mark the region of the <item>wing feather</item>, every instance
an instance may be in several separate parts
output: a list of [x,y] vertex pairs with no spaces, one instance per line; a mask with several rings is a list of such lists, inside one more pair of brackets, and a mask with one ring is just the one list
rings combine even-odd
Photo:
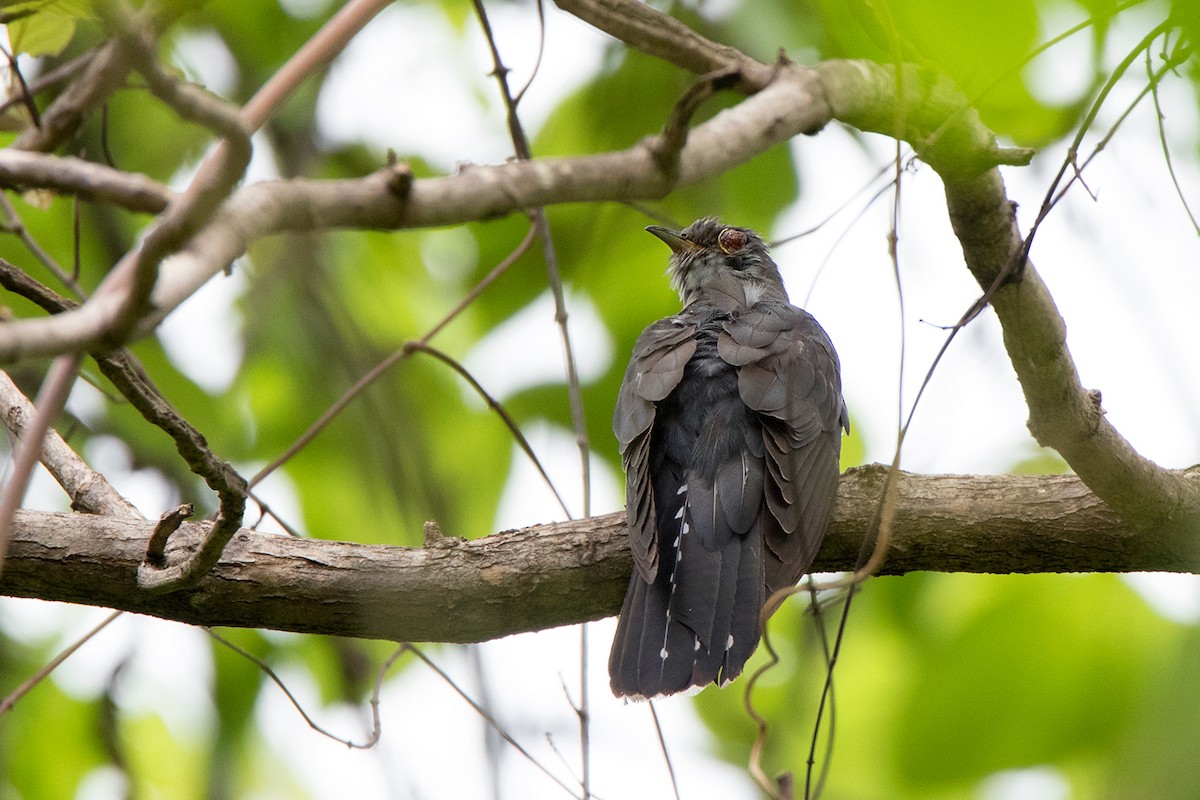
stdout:
[[613,428],[619,443],[626,476],[626,520],[635,567],[645,581],[654,582],[659,564],[655,506],[650,463],[650,449],[657,402],[667,397],[682,379],[686,365],[696,350],[695,326],[673,317],[658,321],[645,329],[637,341],[620,389],[614,413]]
[[810,568],[830,520],[839,472],[841,428],[846,426],[845,408],[841,399],[840,370],[837,357],[826,334],[808,313],[784,303],[763,303],[727,323],[718,341],[718,351],[727,362],[739,367],[739,393],[746,406],[760,414],[764,451],[763,492],[772,521],[762,525],[766,547],[766,578],[769,592],[794,583]]

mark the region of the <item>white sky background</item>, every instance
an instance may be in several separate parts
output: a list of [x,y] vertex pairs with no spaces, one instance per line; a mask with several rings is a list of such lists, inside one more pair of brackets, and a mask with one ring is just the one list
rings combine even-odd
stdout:
[[[1041,228],[1032,256],[1067,322],[1070,345],[1085,386],[1102,390],[1107,416],[1140,452],[1168,467],[1200,462],[1200,365],[1194,351],[1200,336],[1200,245],[1169,182],[1148,100],[1085,175],[1097,201],[1075,190]],[[317,114],[330,141],[365,139],[382,148],[421,153],[449,171],[459,161],[497,162],[511,154],[486,48],[476,32],[460,43],[437,10],[414,4],[394,5],[370,25],[333,67]],[[352,752],[311,732],[273,687],[264,688],[257,712],[263,736],[292,775],[319,798],[490,796],[481,722],[443,683],[418,665],[388,684],[382,700],[384,736],[376,752]],[[898,322],[892,266],[885,249],[889,203],[880,202],[834,247],[861,201],[819,233],[775,251],[795,302],[806,305],[826,327],[841,354],[848,406],[867,443],[866,461],[890,461],[897,423]],[[1025,429],[1026,408],[989,311],[958,337],[922,401],[904,453],[904,468],[922,472],[998,472],[1037,452]],[[133,652],[120,700],[128,713],[157,713],[180,738],[200,736],[214,721],[205,688],[211,669],[201,631],[127,615],[60,668],[54,679],[66,690],[93,697],[118,660]],[[952,324],[978,294],[949,226],[939,179],[924,164],[904,177],[900,255],[906,303],[905,410],[946,333],[928,323]],[[578,768],[578,730],[561,685],[578,695],[578,628],[503,639],[480,647],[498,719],[544,764],[570,782],[569,773],[547,742],[547,732],[574,770]],[[647,709],[611,699],[605,667],[613,620],[589,626],[594,790],[604,798],[669,797],[670,787]],[[869,159],[847,133],[834,126],[817,136],[796,139],[793,146],[806,192],[767,235],[779,238],[810,227],[855,193],[892,155],[892,144],[880,137],[869,141]],[[181,367],[216,388],[242,355],[237,341],[186,336],[205,317],[221,320],[205,329],[228,330],[239,283],[218,278],[170,318],[161,335]],[[541,73],[521,108],[530,129],[598,66],[604,37],[548,5],[549,33]],[[686,700],[658,704],[684,797],[754,798],[743,772],[710,756],[703,730]],[[66,644],[106,612],[0,599],[0,625],[20,640],[37,641],[55,629]],[[527,78],[538,33],[531,6],[493,3],[489,10],[514,87]],[[1161,91],[1177,172],[1185,189],[1200,187],[1200,170],[1189,147],[1199,124],[1188,86],[1168,83]],[[562,514],[522,458],[514,457],[513,480],[498,512],[497,529],[556,519]],[[551,312],[486,340],[468,361],[483,384],[502,395],[515,389],[500,382],[522,364],[488,357],[508,340],[557,342]],[[130,473],[119,441],[87,455],[151,516],[173,503],[148,474]],[[544,425],[529,430],[530,440],[578,510],[578,457],[570,433]],[[1027,231],[1061,156],[1058,147],[1026,169],[1005,169],[1009,197],[1019,202],[1022,227]],[[1193,620],[1200,610],[1196,579],[1149,576],[1132,581],[1167,613]],[[500,797],[560,798],[564,792],[505,748]],[[361,730],[360,710],[320,708],[304,675],[283,665],[288,684],[323,723],[349,736]],[[1061,796],[1063,784],[1043,772],[1005,776],[987,788],[988,799]],[[591,313],[574,313],[572,337],[579,347],[608,342],[579,356],[593,370],[621,358]],[[184,49],[202,80],[219,90],[231,66],[211,40],[200,36]],[[622,502],[617,476],[598,460],[594,463],[593,512],[615,510]],[[433,655],[468,691],[479,692],[463,648],[443,648]],[[1067,43],[1032,67],[1069,81],[1074,58]],[[55,490],[41,480],[30,495],[33,507],[62,507]],[[276,508],[297,508],[288,485],[263,487]],[[101,774],[80,796],[107,797],[113,787]],[[547,351],[530,369],[561,368],[561,353]],[[72,398],[72,409],[86,418],[89,389]],[[271,164],[259,154],[254,174],[269,177]],[[1119,109],[1130,93],[1121,91],[1108,108]],[[1131,41],[1149,26],[1127,25]],[[1050,36],[1078,20],[1065,18]]]

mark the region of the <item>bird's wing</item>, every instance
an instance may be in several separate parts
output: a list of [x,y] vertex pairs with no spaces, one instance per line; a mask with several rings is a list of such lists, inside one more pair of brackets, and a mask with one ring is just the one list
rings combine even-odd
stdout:
[[682,379],[686,365],[696,351],[695,326],[673,317],[658,321],[645,329],[637,341],[617,398],[613,427],[620,446],[626,477],[626,511],[631,547],[636,568],[645,581],[654,582],[658,569],[658,548],[653,490],[650,472],[650,447],[657,403],[667,397]]
[[739,368],[739,392],[745,405],[758,412],[763,428],[767,473],[764,480],[766,504],[774,523],[766,526],[767,561],[766,580],[770,592],[795,583],[808,570],[824,536],[831,515],[839,474],[840,428],[849,426],[841,395],[839,362],[829,338],[808,313],[784,303],[761,303],[727,323],[718,340],[718,353],[723,359]]

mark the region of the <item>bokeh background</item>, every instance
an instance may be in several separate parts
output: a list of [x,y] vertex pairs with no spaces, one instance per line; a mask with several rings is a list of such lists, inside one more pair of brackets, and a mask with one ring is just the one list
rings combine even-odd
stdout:
[[[1032,165],[1003,172],[1027,231],[1100,86],[1147,33],[1172,14],[1176,23],[1113,87],[1079,149],[1081,162],[1142,97],[1041,228],[1032,255],[1068,323],[1069,343],[1086,387],[1101,389],[1108,417],[1142,454],[1173,468],[1200,461],[1200,241],[1181,197],[1200,206],[1198,61],[1187,57],[1147,94],[1147,72],[1200,34],[1192,3],[1031,0],[720,1],[657,4],[711,38],[770,62],[781,47],[800,64],[850,56],[888,62],[893,51],[951,75],[1005,143],[1038,148]],[[591,789],[604,799],[672,796],[672,781],[649,708],[612,700],[604,671],[612,620],[589,624],[584,672],[578,627],[524,635],[473,647],[431,645],[424,651],[526,749],[529,759],[503,741],[446,681],[409,656],[390,671],[379,699],[383,734],[375,750],[353,751],[313,731],[260,668],[193,627],[123,615],[0,718],[0,798],[557,798],[580,776],[579,681],[589,688]],[[1193,798],[1200,795],[1200,583],[1191,575],[910,576],[870,580],[855,600],[834,680],[835,702],[818,739],[817,772],[832,744],[824,798]],[[835,125],[650,205],[588,204],[547,209],[567,298],[590,439],[593,514],[620,508],[619,463],[608,423],[625,360],[640,329],[679,307],[665,277],[666,250],[641,228],[664,217],[681,225],[711,213],[784,242],[774,250],[792,295],[825,325],[840,353],[853,426],[842,467],[893,459],[899,415],[907,413],[947,331],[978,294],[948,223],[938,177],[903,147],[898,210],[894,141]],[[134,348],[166,396],[247,476],[275,458],[361,375],[406,340],[420,337],[526,235],[528,219],[513,217],[428,231],[293,234],[262,241]],[[307,536],[419,546],[425,519],[467,538],[564,516],[498,417],[444,365],[416,357],[393,369],[259,489],[275,511]],[[468,4],[406,0],[389,7],[258,135],[248,179],[361,177],[383,164],[389,149],[424,177],[513,156],[486,41]],[[616,42],[547,4],[543,38],[535,3],[508,1],[485,4],[514,87],[534,77],[519,109],[536,157],[587,154],[628,146],[659,129],[692,76]],[[518,421],[574,515],[584,512],[580,470],[545,260],[536,247],[436,337]],[[914,472],[1061,472],[1067,465],[1029,437],[1024,404],[992,314],[984,313],[956,339],[917,408],[901,464]],[[321,0],[253,3],[213,0],[185,13],[164,33],[160,54],[185,76],[242,103],[336,10]],[[78,384],[61,431],[149,517],[185,500],[211,511],[214,499],[179,460],[169,439],[95,385]],[[248,630],[220,633],[270,664],[313,719],[341,736],[363,739],[374,673],[391,645]],[[738,685],[656,704],[682,798],[757,796],[745,766],[755,729]],[[826,661],[804,599],[794,599],[770,625],[782,661],[758,683],[753,702],[770,723],[764,765],[804,777]],[[184,186],[210,141],[130,84],[81,133],[73,148],[98,161],[105,144],[118,167]],[[0,694],[5,694],[107,615],[107,611],[0,598]],[[79,214],[84,285],[94,285],[147,224],[149,218],[82,203]],[[69,264],[73,245],[71,199],[11,197],[23,223],[46,249]],[[94,45],[103,35],[84,4],[69,4],[61,53],[21,59],[32,76]],[[67,498],[42,474],[28,495],[30,508],[65,509]],[[21,385],[35,388],[46,364],[26,361],[10,370]],[[0,257],[31,262],[17,237],[0,235]],[[899,221],[898,281],[887,246],[893,212]],[[1089,18],[1095,22],[1029,60],[1034,49]],[[739,98],[721,95],[700,111],[706,117]],[[3,296],[13,314],[36,313],[16,297]]]

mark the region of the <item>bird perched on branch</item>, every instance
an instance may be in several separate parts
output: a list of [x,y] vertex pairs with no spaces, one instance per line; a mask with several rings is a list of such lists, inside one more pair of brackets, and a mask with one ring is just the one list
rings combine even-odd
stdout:
[[646,229],[671,247],[669,273],[685,307],[680,313],[650,325],[638,338],[616,402],[614,425],[626,474],[627,526],[634,567],[609,658],[610,682],[615,695],[639,698],[670,694],[716,682],[723,685],[739,675],[761,636],[760,612],[769,594],[796,583],[809,568],[827,529],[838,483],[841,429],[850,429],[842,396],[839,359],[826,333],[809,313],[790,304],[779,271],[762,239],[752,231],[703,218],[678,233],[655,225]]

